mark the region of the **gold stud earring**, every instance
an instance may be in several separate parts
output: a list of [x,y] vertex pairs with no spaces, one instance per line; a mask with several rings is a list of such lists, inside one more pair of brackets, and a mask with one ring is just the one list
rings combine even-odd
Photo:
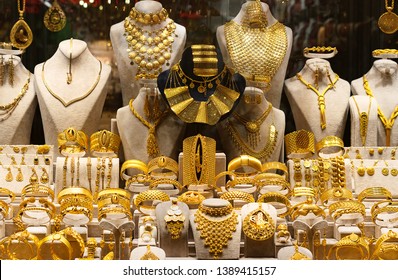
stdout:
[[5,74],[5,69],[4,58],[2,54],[0,57],[0,86],[3,86],[4,82]]
[[12,55],[9,59],[8,65],[9,83],[13,88],[14,82],[14,67],[13,58]]
[[40,182],[44,184],[47,184],[49,181],[49,177],[46,169],[44,168],[42,168],[43,173],[42,174],[40,178]]
[[34,159],[34,165],[38,165],[39,163],[39,158],[36,156]]
[[51,163],[50,158],[46,157],[45,156],[44,162],[45,160],[45,165],[50,165]]

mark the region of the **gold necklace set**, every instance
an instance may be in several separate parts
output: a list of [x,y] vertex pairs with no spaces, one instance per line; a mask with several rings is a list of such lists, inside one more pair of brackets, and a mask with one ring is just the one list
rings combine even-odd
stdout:
[[200,236],[204,241],[204,245],[209,247],[209,252],[213,257],[214,259],[218,259],[223,252],[223,248],[227,247],[229,239],[232,239],[232,235],[236,230],[238,222],[238,217],[231,204],[228,202],[228,206],[220,207],[208,207],[201,204],[198,209],[194,214],[195,218],[194,221],[196,225],[197,230],[200,231]]
[[29,88],[30,78],[30,72],[29,72],[27,81],[22,88],[19,94],[15,97],[13,101],[7,104],[0,104],[0,122],[4,121],[10,117],[13,112],[16,108],[19,103],[26,93]]
[[[152,25],[165,22],[168,18],[167,10],[162,9],[159,15],[142,13],[133,8],[133,9],[129,16],[125,19],[124,24],[125,31],[124,35],[128,44],[127,52],[132,65],[137,65],[138,68],[135,77],[137,79],[156,79],[162,70],[162,67],[165,63],[168,67],[170,58],[171,60],[172,46],[174,41],[174,37],[178,37],[175,33],[176,26],[173,20],[169,19],[169,22],[164,26],[153,30]],[[137,22],[144,25],[149,25],[151,26],[149,30],[139,26]]]
[[[384,114],[379,105],[377,108],[378,116],[384,127],[386,136],[386,146],[390,146],[391,140],[391,131],[394,124],[395,120],[398,116],[398,105],[396,105],[394,110],[390,116],[389,120]],[[367,79],[365,75],[363,77],[363,84],[365,91],[367,95],[374,98],[374,96]]]
[[[261,88],[265,92],[269,91],[271,87],[271,82],[283,61],[286,54],[288,43],[286,31],[284,25],[279,22],[267,27],[267,20],[261,7],[255,0],[247,3],[248,7],[244,18],[242,24],[232,21],[226,23],[224,31],[229,55],[233,65],[234,70],[244,76],[246,80],[258,83]],[[262,18],[263,24],[259,26],[258,23],[254,26],[250,24],[252,20],[246,17],[254,18],[258,17]],[[254,12],[250,12],[251,5],[255,5]]]

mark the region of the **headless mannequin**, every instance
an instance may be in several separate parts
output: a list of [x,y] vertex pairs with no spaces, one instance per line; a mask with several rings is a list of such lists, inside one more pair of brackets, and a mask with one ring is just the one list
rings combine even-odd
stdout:
[[[328,61],[320,58],[312,58],[307,60],[305,65],[299,73],[304,81],[314,86],[314,76],[317,69],[319,74],[318,81],[319,93],[323,93],[331,83],[330,80],[334,82],[334,88],[332,87],[324,94],[325,102],[325,109],[326,125],[325,129],[321,129],[321,120],[317,94],[310,89],[295,76],[290,78],[285,81],[285,91],[290,104],[296,126],[296,130],[304,129],[313,132],[315,137],[315,141],[318,142],[323,138],[330,135],[338,136],[343,139],[343,136],[348,115],[348,105],[350,94],[350,86],[348,82],[340,78],[336,80],[337,76],[332,70]],[[329,71],[330,79],[327,77],[327,71]]]
[[[388,59],[380,59],[375,61],[372,67],[365,75],[370,89],[374,97],[372,100],[372,107],[378,105],[386,118],[389,119],[392,113],[398,104],[398,95],[396,90],[398,85],[398,73],[397,75],[398,66],[396,62]],[[373,146],[386,146],[386,130],[378,117],[377,142]],[[363,81],[363,77],[353,80],[351,84],[353,95],[366,95]],[[391,129],[390,146],[394,146],[398,145],[398,125],[395,121]]]
[[[45,67],[43,72],[43,64],[40,64],[35,67],[36,89],[43,122],[45,138],[46,143],[57,146],[57,135],[69,127],[73,127],[77,130],[82,130],[89,136],[98,130],[101,115],[107,92],[106,85],[109,79],[111,71],[111,67],[102,63],[102,69],[99,80],[92,92],[84,98],[83,97],[95,83],[98,77],[100,69],[100,63],[90,52],[85,42],[80,40],[65,40],[60,43],[57,51],[50,59],[45,62]],[[83,98],[78,101],[65,106],[50,93],[43,82],[42,73],[48,86],[48,87],[65,102],[67,103],[76,98]],[[69,68],[70,52],[72,60],[71,62],[72,82],[67,85],[67,75]]]
[[[268,161],[279,161],[282,157],[283,138],[285,127],[285,114],[280,110],[272,107],[271,111],[260,127],[260,139],[255,150],[251,146],[251,150],[257,151],[262,150],[265,146],[269,144],[269,134],[271,123],[276,127],[277,134],[275,147],[267,159],[259,159],[263,162]],[[235,113],[244,118],[250,120],[257,120],[268,108],[270,104],[260,89],[252,87],[246,87],[245,91],[234,112]],[[248,145],[246,137],[247,132],[243,124],[236,120],[234,117],[230,116],[228,120],[224,120],[217,125],[217,128],[224,151],[227,157],[227,162],[245,153],[237,147],[229,133],[228,124],[229,121],[239,134],[239,137]],[[244,100],[256,100],[256,96],[261,98],[261,102],[248,103]]]
[[21,92],[22,89],[27,82],[30,76],[30,80],[27,91],[16,106],[15,109],[8,118],[0,122],[0,130],[4,132],[0,135],[0,145],[5,145],[14,144],[25,145],[30,143],[30,139],[33,117],[37,103],[34,87],[34,77],[25,67],[18,56],[12,56],[11,60],[9,55],[4,55],[3,58],[6,65],[10,60],[14,65],[14,71],[13,86],[10,85],[8,75],[11,66],[8,66],[8,72],[5,73],[4,82],[3,86],[0,86],[0,104],[3,105],[8,104],[14,100]]
[[[137,96],[142,86],[135,78],[137,67],[136,65],[132,66],[130,64],[131,61],[126,50],[128,46],[126,39],[123,35],[125,32],[124,25],[124,21],[112,26],[110,32],[110,38],[113,46],[114,52],[118,67],[121,84],[123,103],[124,105],[128,105],[129,100]],[[185,27],[175,23],[176,27],[174,41],[172,45],[171,59],[169,61],[169,65],[174,65],[180,58],[184,48],[186,40],[186,32]],[[152,13],[153,14],[158,12],[162,9],[162,5],[159,1],[144,0],[136,3],[135,8],[139,11],[148,14]],[[152,26],[139,23],[136,25],[146,30],[157,30],[168,24],[172,19],[166,19],[165,21]],[[163,64],[162,71],[166,70],[169,66]]]
[[[271,81],[271,86],[270,90],[266,93],[267,99],[276,108],[280,107],[281,98],[283,86],[283,81],[284,81],[291,50],[293,38],[292,31],[289,27],[285,27],[286,28],[287,42],[287,46],[286,53],[281,64],[278,69]],[[225,64],[229,67],[233,69],[233,64],[231,60],[230,56],[228,52],[227,44],[224,32],[225,30],[225,25],[218,27],[216,32],[217,40],[223,56]],[[268,26],[271,26],[277,22],[277,19],[274,18],[270,11],[269,6],[265,3],[261,3],[262,8],[266,15],[267,16]],[[237,15],[233,20],[237,23],[241,24],[243,19],[245,15],[245,11],[247,3],[244,3],[241,9]],[[248,80],[247,81],[247,86],[255,86],[255,81],[254,83]],[[251,2],[249,0],[245,2]]]

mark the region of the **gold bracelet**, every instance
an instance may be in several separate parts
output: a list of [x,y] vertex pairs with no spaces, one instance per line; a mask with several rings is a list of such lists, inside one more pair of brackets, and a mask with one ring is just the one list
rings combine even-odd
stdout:
[[[337,156],[341,156],[345,151],[344,148],[344,144],[343,140],[336,136],[326,136],[315,145],[316,152],[318,156],[319,157],[324,158],[328,158]],[[326,153],[324,152],[327,151]]]
[[119,135],[113,133],[107,130],[102,130],[92,134],[90,137],[90,151],[93,156],[100,156],[104,154],[112,154],[113,156],[117,156],[118,154],[120,143],[120,139]]
[[0,196],[1,200],[7,203],[9,203],[13,202],[15,198],[15,194],[11,191],[5,188],[0,188]]
[[152,176],[160,176],[165,177],[165,176],[169,177],[170,172],[164,172],[165,170],[167,171],[171,171],[171,174],[177,176],[178,172],[178,163],[173,159],[165,156],[161,156],[156,158],[155,158],[150,161],[149,162],[147,166],[148,170],[148,173]]
[[254,169],[255,174],[261,172],[262,172],[263,167],[262,166],[261,161],[254,157],[247,155],[242,155],[233,159],[228,163],[228,167],[227,169],[228,171],[232,171],[239,176],[246,176],[249,174],[251,175],[252,173],[245,172],[241,173],[235,172],[237,170],[241,168],[248,167]]
[[72,187],[70,188],[66,188],[61,191],[58,195],[58,201],[60,205],[60,212],[63,219],[68,214],[76,215],[77,214],[81,214],[85,215],[88,220],[85,222],[87,223],[91,221],[93,216],[93,197],[90,191],[82,187]]
[[240,176],[238,177],[237,177],[232,180],[230,180],[226,183],[225,188],[226,191],[229,191],[230,188],[234,188],[235,186],[245,184],[252,185],[253,183],[253,178],[251,177],[244,177]]
[[126,172],[127,169],[136,169],[141,171],[140,175],[141,174],[148,174],[148,169],[147,165],[143,162],[142,161],[133,159],[134,160],[128,160],[123,163],[121,169],[120,174],[120,178],[123,180],[128,180],[130,176],[127,175]]
[[[129,192],[123,189],[117,188],[109,188],[103,190],[99,192],[98,197],[98,221],[101,221],[104,216],[110,213],[119,215],[115,215],[117,219],[127,218],[131,221],[132,217],[130,209],[130,204],[131,196]],[[112,210],[112,212],[108,211]]]
[[253,185],[256,186],[258,192],[260,192],[263,187],[268,186],[278,186],[281,188],[280,189],[276,191],[290,190],[290,185],[287,181],[285,177],[277,174],[269,173],[260,173],[253,178]]
[[315,198],[315,190],[313,188],[309,187],[294,187],[292,191],[292,196],[297,197],[304,196],[308,197]]
[[[40,254],[43,249],[43,245],[49,242],[51,242],[50,247],[51,245],[51,256],[53,260],[62,260],[62,258],[57,255],[53,247],[55,243],[55,241],[60,243],[64,245],[66,250],[67,256],[66,260],[70,260],[72,259],[73,249],[70,243],[65,237],[62,233],[56,232],[56,233],[49,235],[48,235],[39,242],[38,248],[37,259],[39,260],[44,259],[48,259]],[[58,247],[56,252],[60,251]]]
[[369,245],[365,238],[359,236],[353,233],[340,239],[337,243],[333,245],[328,254],[327,259],[332,260],[356,260],[360,259],[361,260],[365,260],[369,259]]
[[[14,260],[33,260],[37,258],[39,239],[38,237],[30,233],[26,230],[18,232],[17,232],[11,235],[7,238],[7,243],[6,251],[9,258],[9,259]],[[29,249],[31,256],[27,257],[25,252],[29,250],[18,250],[18,248],[12,249],[13,248],[11,247],[20,246],[21,243],[25,244]],[[22,251],[24,255],[20,257],[16,255],[18,251]],[[18,240],[18,243],[13,242]],[[36,248],[33,248],[33,244],[34,246]]]
[[[340,224],[344,218],[355,220],[356,221],[351,223],[353,224],[357,224],[363,221],[365,216],[365,205],[360,202],[352,200],[347,200],[349,201],[339,201],[334,203],[329,206],[329,215],[334,219],[336,224]],[[345,216],[348,215],[348,217]]]
[[373,51],[372,52],[372,56],[375,58],[397,58],[398,56],[398,50],[396,49],[377,49]]
[[[136,196],[134,200],[134,204],[137,210],[145,215],[152,212],[156,207],[153,204],[154,201],[163,201],[161,202],[169,201],[170,199],[169,194],[168,196],[165,192],[158,190],[148,190],[143,192],[142,192]],[[148,202],[151,202],[151,204],[147,206]]]
[[320,198],[322,205],[327,206],[328,206],[332,203],[341,200],[349,200],[353,198],[353,195],[351,191],[346,188],[340,187],[334,187],[327,190],[322,193]]
[[306,216],[311,213],[316,217],[321,217],[326,220],[326,215],[323,209],[314,203],[313,198],[309,198],[305,201],[292,206],[290,209],[289,214],[291,217],[292,221],[296,220],[299,216]]
[[177,197],[178,201],[186,203],[187,205],[191,207],[194,206],[198,206],[205,198],[200,192],[194,191],[188,191]]
[[[274,206],[277,212],[278,217],[282,218],[286,217],[289,213],[291,205],[291,204],[288,198],[284,195],[277,192],[269,192],[262,194],[257,200],[258,203],[269,203]],[[278,203],[284,205],[281,207],[276,207],[281,205],[276,204],[274,203]]]
[[258,207],[252,211],[243,219],[242,228],[245,235],[249,238],[253,240],[260,241],[264,241],[274,236],[275,230],[275,223],[270,215],[262,208],[262,204],[258,202]]
[[282,171],[284,177],[287,178],[288,178],[288,169],[286,165],[286,164],[279,162],[267,162],[263,164],[262,165],[262,172],[267,173],[271,173],[268,171],[275,170],[277,174],[279,172],[277,171]]
[[165,178],[161,178],[152,181],[149,186],[149,189],[155,189],[161,184],[170,184],[172,185],[181,192],[183,188],[183,187],[178,181],[171,179]]
[[[15,218],[17,222],[21,225],[25,224],[30,225],[38,224],[38,223],[42,224],[46,224],[51,221],[51,220],[55,214],[56,209],[53,203],[45,198],[30,197],[25,199],[20,203],[19,210]],[[39,213],[43,212],[45,215],[39,214],[41,215],[33,215],[32,212]]]
[[358,196],[357,200],[360,202],[364,201],[365,199],[372,198],[382,198],[386,200],[392,200],[392,195],[390,191],[383,187],[371,187],[364,189]]
[[204,214],[214,217],[220,217],[225,216],[233,212],[233,208],[232,206],[228,201],[226,206],[218,207],[211,207],[203,205],[203,203],[199,205],[198,210],[199,211]]
[[299,130],[285,135],[284,140],[285,138],[285,145],[287,158],[311,158],[315,153],[315,137],[313,133],[309,131],[303,130]]
[[[223,177],[229,176],[233,179],[236,176],[234,172],[230,171],[224,171],[217,174],[217,176],[215,178],[215,187],[217,191],[221,191],[221,189],[222,188],[218,187],[218,180]],[[226,181],[227,183],[227,180]],[[224,185],[225,187],[225,184]]]
[[383,226],[393,226],[397,224],[398,220],[398,202],[394,202],[390,200],[386,200],[374,204],[371,209],[371,212],[372,220],[376,225]]
[[8,215],[10,207],[9,208],[9,204],[2,200],[0,200],[0,220],[1,220],[5,219]]
[[50,187],[35,183],[37,184],[31,184],[27,185],[22,189],[21,194],[21,200],[23,200],[27,197],[32,197],[30,196],[37,197],[35,196],[41,197],[45,196],[51,201],[55,200],[54,199],[54,192]]
[[72,259],[77,258],[79,258],[83,256],[85,249],[85,244],[84,240],[80,234],[71,227],[67,227],[60,231],[59,232],[59,233],[65,236],[71,236],[69,237],[78,244],[80,249],[78,252],[74,253]]
[[62,132],[58,135],[58,145],[60,153],[64,155],[74,154],[78,154],[83,153],[83,156],[87,150],[88,146],[88,140],[86,134],[82,131],[78,131],[74,128],[70,127]]
[[[398,233],[395,232],[391,230],[390,230],[386,233],[385,233],[378,238],[375,244],[375,249],[372,255],[371,260],[396,260],[398,257],[398,247],[396,243],[398,240]],[[393,243],[386,243],[388,242],[395,242]]]
[[321,58],[331,58],[335,56],[338,52],[336,47],[327,46],[329,47],[321,46],[315,46],[313,47],[308,47],[304,48],[303,53],[304,56],[308,58],[316,58],[314,57]]
[[221,195],[220,198],[221,199],[227,200],[230,201],[231,204],[233,204],[235,209],[241,209],[241,206],[235,206],[235,201],[243,201],[247,203],[254,203],[255,201],[253,195],[243,191],[229,191],[231,192],[226,192]]

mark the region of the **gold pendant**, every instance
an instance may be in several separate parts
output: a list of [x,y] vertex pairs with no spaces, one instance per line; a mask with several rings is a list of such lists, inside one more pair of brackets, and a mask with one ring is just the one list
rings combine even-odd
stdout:
[[365,174],[365,168],[362,166],[361,166],[357,168],[357,174],[360,176],[364,176]]
[[370,167],[366,169],[366,171],[369,176],[373,176],[375,173],[375,169],[372,167]]
[[391,175],[395,177],[398,175],[398,170],[396,168],[392,168],[391,171]]
[[13,46],[16,48],[23,50],[29,47],[31,44],[33,40],[33,34],[29,26],[24,20],[22,16],[20,14],[20,19],[14,24],[10,32],[10,40]]
[[378,21],[378,25],[381,31],[387,34],[392,34],[396,32],[398,28],[398,17],[394,12],[393,13],[391,8],[388,8],[386,12],[380,16]]
[[5,178],[6,181],[8,182],[12,182],[13,180],[13,176],[10,168],[8,168],[8,172]]
[[64,12],[61,8],[57,1],[58,0],[54,0],[54,1],[51,7],[45,13],[43,21],[45,26],[49,31],[53,32],[57,32],[61,30],[65,27],[66,21],[66,17]]
[[389,174],[389,169],[388,168],[384,168],[382,169],[382,173],[384,176],[388,176]]
[[243,231],[246,236],[252,240],[261,241],[267,240],[273,236],[275,232],[275,228],[273,220],[271,216],[262,208],[261,204],[259,204],[259,207],[248,214],[245,218],[243,222]]
[[18,172],[16,177],[16,181],[18,182],[22,182],[24,180],[23,175],[20,168],[18,168]]

